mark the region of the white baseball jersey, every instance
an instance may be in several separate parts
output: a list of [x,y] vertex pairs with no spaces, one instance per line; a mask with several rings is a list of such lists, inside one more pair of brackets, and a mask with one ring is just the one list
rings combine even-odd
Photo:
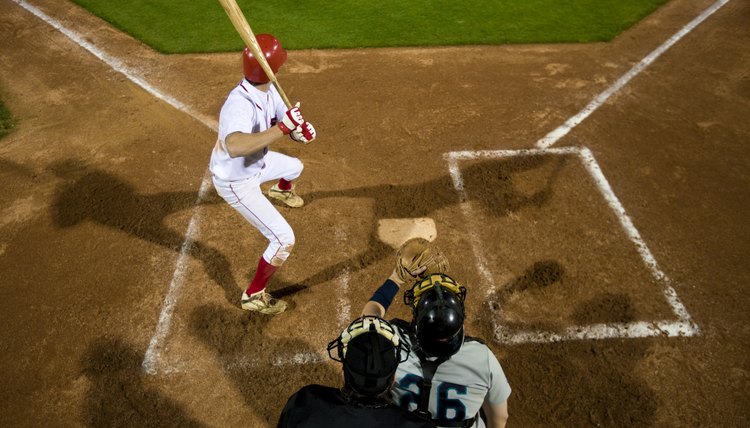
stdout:
[[282,178],[291,181],[299,177],[303,169],[303,164],[299,159],[275,152],[269,151],[267,147],[251,155],[231,158],[227,152],[225,138],[233,132],[256,133],[265,131],[275,125],[277,120],[288,110],[275,88],[271,85],[266,93],[257,89],[244,79],[239,85],[230,92],[220,112],[218,139],[211,156],[210,169],[213,175],[213,182],[218,194],[268,239],[269,243],[263,254],[264,259],[272,265],[279,266],[287,259],[295,242],[295,238],[292,228],[269,200],[265,196],[260,187],[261,183]]
[[257,175],[264,166],[264,155],[268,152],[267,148],[248,156],[233,158],[229,156],[225,143],[225,138],[230,134],[235,132],[254,133],[265,131],[276,124],[277,118],[281,118],[287,109],[275,87],[272,84],[267,92],[260,91],[244,80],[230,92],[220,112],[218,139],[211,156],[210,169],[215,177],[228,181],[237,181]]
[[[493,405],[498,405],[506,402],[512,390],[497,359],[487,346],[479,342],[470,340],[464,342],[459,351],[446,361],[439,365],[432,379],[432,386],[430,391],[429,410],[434,420],[459,421],[477,417],[473,427],[484,428],[484,422],[477,416],[482,405],[486,401]],[[395,385],[392,389],[392,397],[395,403],[414,412],[421,401],[420,386],[423,379],[423,373],[418,355],[412,350],[406,361],[398,366],[395,378]],[[400,338],[412,346],[410,334],[397,327]]]

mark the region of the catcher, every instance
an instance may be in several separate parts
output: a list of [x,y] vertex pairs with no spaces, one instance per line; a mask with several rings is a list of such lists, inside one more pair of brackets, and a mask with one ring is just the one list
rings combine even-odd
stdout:
[[374,294],[363,310],[363,315],[383,317],[401,286],[414,284],[404,295],[404,301],[412,310],[412,321],[397,320],[392,321],[398,335],[410,348],[407,360],[398,367],[391,396],[395,404],[430,419],[439,427],[504,428],[508,418],[507,400],[511,392],[509,383],[496,357],[483,341],[465,335],[464,329],[466,289],[445,273],[448,268],[447,259],[437,247],[425,240],[417,238],[406,242],[397,252],[396,267],[390,277]]
[[396,255],[396,266],[390,277],[376,292],[365,306],[363,313],[382,316],[403,284],[412,283],[433,273],[447,272],[449,267],[447,259],[438,247],[426,239],[417,237],[408,240],[401,245]]

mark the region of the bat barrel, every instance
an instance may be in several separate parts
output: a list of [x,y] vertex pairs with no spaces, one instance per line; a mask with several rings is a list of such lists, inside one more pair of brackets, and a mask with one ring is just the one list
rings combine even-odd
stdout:
[[242,39],[272,83],[279,93],[287,108],[291,108],[292,104],[281,87],[275,75],[267,61],[247,20],[243,14],[235,0],[219,0],[230,20]]

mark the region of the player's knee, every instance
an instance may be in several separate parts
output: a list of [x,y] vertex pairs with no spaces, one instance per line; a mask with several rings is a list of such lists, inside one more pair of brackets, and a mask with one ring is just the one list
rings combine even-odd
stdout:
[[279,266],[285,262],[293,250],[295,243],[295,236],[292,229],[288,228],[289,229],[277,232],[278,245],[270,262],[272,265]]
[[293,240],[291,243],[282,244],[271,259],[270,264],[274,266],[280,266],[287,260],[291,253],[294,246]]
[[304,165],[300,159],[295,158],[293,162],[297,177],[301,174],[304,168]]

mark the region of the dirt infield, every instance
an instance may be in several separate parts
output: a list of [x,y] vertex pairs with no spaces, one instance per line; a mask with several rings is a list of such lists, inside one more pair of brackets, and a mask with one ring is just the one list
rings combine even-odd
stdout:
[[[750,422],[748,261],[750,257],[750,2],[731,0],[662,55],[553,146],[571,151],[523,152],[575,114],[641,60],[713,3],[705,0],[672,1],[609,44],[291,52],[279,78],[290,98],[302,101],[306,116],[315,124],[320,139],[307,147],[283,142],[272,148],[300,158],[306,166],[298,188],[308,204],[298,211],[281,208],[298,236],[295,252],[270,285],[273,292],[289,301],[292,311],[272,318],[241,312],[238,299],[265,244],[262,238],[204,184],[217,115],[226,94],[241,79],[238,54],[161,56],[68,2],[0,0],[0,96],[19,123],[0,143],[0,420],[1,426],[274,426],[286,398],[305,383],[340,384],[340,368],[325,358],[324,347],[357,312],[390,271],[393,249],[377,239],[379,219],[431,218],[437,226],[437,241],[451,260],[453,275],[468,287],[469,333],[486,339],[498,357],[512,385],[509,427],[650,426],[747,426]],[[680,323],[675,301],[687,311],[690,329],[638,338],[638,325],[662,321]],[[80,37],[73,39],[29,11],[29,5]],[[606,196],[607,185],[626,213],[618,213]],[[475,153],[451,166],[449,152]],[[596,163],[582,162],[580,148],[589,149]],[[408,317],[403,305],[395,304],[391,315]],[[599,338],[571,338],[579,330]],[[132,81],[136,77],[146,82],[152,93]],[[604,183],[590,172],[596,167],[606,179]]]

